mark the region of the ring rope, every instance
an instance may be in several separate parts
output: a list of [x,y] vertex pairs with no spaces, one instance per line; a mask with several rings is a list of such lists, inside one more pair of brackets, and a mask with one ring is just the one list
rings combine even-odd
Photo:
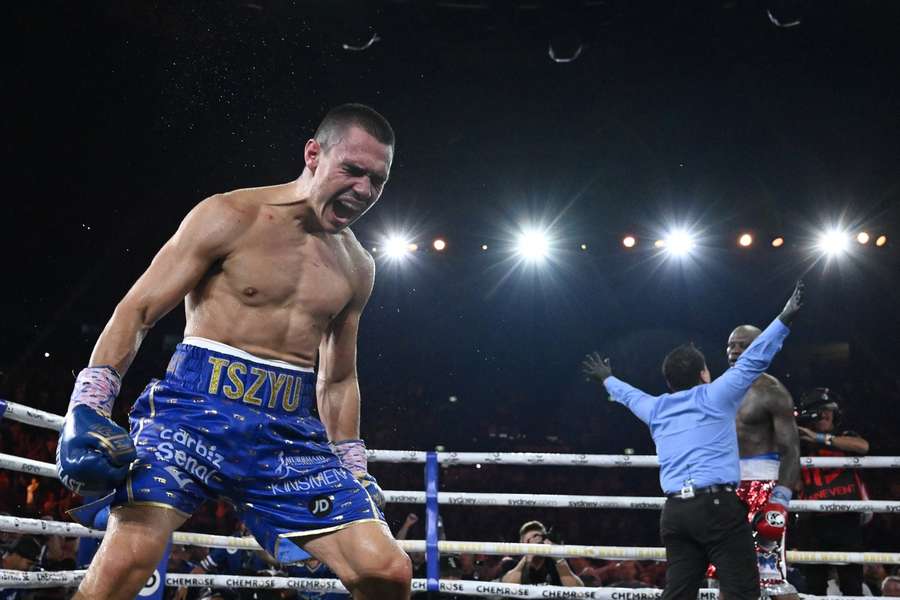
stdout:
[[[652,455],[602,455],[558,453],[482,452],[437,452],[438,462],[447,465],[495,464],[537,466],[640,467],[658,467],[658,458]],[[801,465],[805,467],[840,468],[900,468],[900,456],[870,456],[866,457],[801,457]],[[64,417],[9,401],[0,400],[5,407],[4,417],[31,425],[61,431]],[[425,463],[425,451],[387,450],[367,450],[367,456],[369,461],[392,463]]]
[[[666,498],[656,497],[602,496],[576,495],[519,494],[453,492],[438,492],[438,503],[444,505],[564,508],[662,510]],[[847,513],[851,512],[900,513],[900,501],[852,500],[847,501],[791,500],[789,510],[797,512]],[[0,467],[12,470],[58,479],[55,465],[0,453]],[[424,504],[426,493],[418,491],[384,491],[387,502],[402,504]]]
[[[661,597],[662,590],[655,588],[571,587],[530,585],[462,580],[442,580],[439,584],[439,592],[473,596],[509,596],[519,598],[562,598],[602,600],[655,600]],[[165,585],[169,587],[197,587],[259,589],[292,589],[315,592],[348,593],[338,579],[295,578],[271,576],[204,575],[197,574],[166,574]],[[0,587],[11,586],[26,589],[75,586],[83,579],[86,571],[31,572],[0,570]],[[836,596],[814,596],[801,594],[801,597],[812,600],[863,600],[868,597]],[[698,600],[718,599],[718,589],[699,589]],[[426,591],[426,579],[412,579],[412,592]]]
[[[634,547],[532,544],[496,542],[460,541],[439,541],[438,547],[441,554],[481,554],[502,556],[511,555],[539,555],[557,558],[588,558],[608,560],[665,560],[665,549],[658,547]],[[100,530],[90,529],[74,523],[6,516],[0,516],[0,531],[31,534],[102,538],[105,533]],[[900,564],[900,553],[821,551],[800,551],[792,550],[787,552],[787,558],[791,563],[812,564],[823,563]],[[238,537],[186,532],[174,532],[172,541],[177,544],[230,549],[259,550],[261,546],[251,537]],[[404,552],[421,553],[425,551],[425,540],[398,540]]]

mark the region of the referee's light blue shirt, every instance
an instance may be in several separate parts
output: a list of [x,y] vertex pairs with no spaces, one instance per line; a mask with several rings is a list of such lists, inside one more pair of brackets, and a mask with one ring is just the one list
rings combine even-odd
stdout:
[[698,488],[715,484],[736,483],[740,481],[739,455],[735,419],[742,399],[755,380],[767,369],[790,331],[777,317],[741,355],[735,365],[709,384],[702,384],[686,390],[654,397],[614,377],[609,377],[603,382],[612,399],[623,404],[648,425],[655,443],[660,464],[660,481],[662,489],[666,494],[678,493],[685,485],[692,484]]

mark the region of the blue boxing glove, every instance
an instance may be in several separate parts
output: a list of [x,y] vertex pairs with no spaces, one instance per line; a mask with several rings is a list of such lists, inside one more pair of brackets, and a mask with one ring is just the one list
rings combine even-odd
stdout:
[[95,496],[109,493],[125,480],[130,463],[136,458],[135,447],[128,432],[110,419],[112,407],[119,390],[121,381],[117,372],[110,367],[88,367],[79,373],[72,395],[69,408],[57,447],[56,460],[57,471],[61,481],[69,489],[82,495]]
[[353,439],[334,443],[332,445],[343,466],[359,481],[379,510],[384,511],[386,500],[384,493],[373,476],[368,473],[366,451],[364,441],[359,439]]

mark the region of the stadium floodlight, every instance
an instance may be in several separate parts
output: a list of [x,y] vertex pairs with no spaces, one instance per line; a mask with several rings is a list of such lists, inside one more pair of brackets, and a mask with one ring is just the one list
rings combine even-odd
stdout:
[[529,261],[534,262],[541,261],[548,256],[549,248],[549,241],[545,232],[537,229],[529,229],[520,234],[516,246],[516,250],[520,256]]
[[694,238],[686,230],[674,230],[668,234],[665,240],[665,245],[666,251],[674,256],[685,256],[689,254],[696,245]]
[[409,241],[405,236],[396,233],[388,235],[383,247],[384,252],[387,257],[393,259],[400,259],[404,257],[409,253],[418,247]]
[[627,236],[623,238],[622,243],[624,247],[628,248],[632,248],[636,245],[636,241],[635,237],[631,235],[627,235]]
[[835,257],[843,253],[847,250],[849,243],[849,235],[845,232],[835,229],[830,229],[819,236],[815,247],[829,257]]
[[751,246],[753,242],[753,238],[751,234],[747,233],[743,233],[738,240],[738,244],[742,247],[747,247]]

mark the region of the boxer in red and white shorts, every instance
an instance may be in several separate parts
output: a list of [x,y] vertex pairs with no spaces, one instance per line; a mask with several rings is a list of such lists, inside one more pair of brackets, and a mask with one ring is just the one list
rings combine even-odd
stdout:
[[[741,482],[736,492],[738,496],[748,507],[748,518],[752,527],[759,571],[761,591],[768,597],[796,595],[798,590],[786,580],[785,538],[787,515],[787,506],[790,500],[790,494],[785,498],[783,486],[776,485],[779,466],[779,457],[777,452],[763,455],[741,459]],[[715,567],[711,565],[706,576],[715,579]]]
[[[741,461],[741,483],[736,493],[748,508],[748,518],[752,526],[759,570],[761,592],[764,596],[790,600],[798,598],[796,591],[786,580],[784,541],[788,507],[791,497],[791,490],[799,481],[800,472],[799,455],[799,437],[794,416],[794,403],[789,392],[775,377],[764,373],[753,384],[742,401],[735,422]],[[744,351],[760,333],[759,329],[751,325],[741,325],[734,329],[728,339],[726,350],[728,362],[733,366]],[[715,576],[712,567],[709,576]]]

